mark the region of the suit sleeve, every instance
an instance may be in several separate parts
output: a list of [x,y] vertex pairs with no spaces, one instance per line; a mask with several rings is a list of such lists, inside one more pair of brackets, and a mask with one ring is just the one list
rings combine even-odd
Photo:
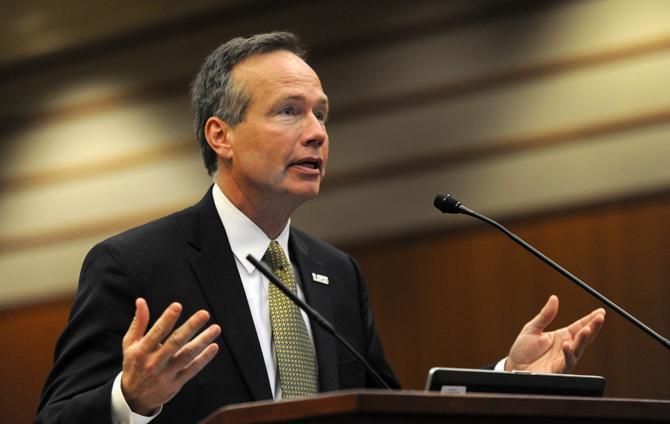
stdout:
[[[383,348],[375,327],[373,315],[369,305],[367,287],[358,263],[352,258],[351,259],[357,276],[359,295],[359,302],[365,339],[364,343],[366,359],[388,385],[394,389],[400,389],[399,383],[391,368],[386,360]],[[383,388],[373,377],[366,372],[365,382],[366,388]]]
[[54,365],[44,386],[35,423],[68,423],[91,422],[102,423],[111,422],[111,390],[115,376],[120,372],[122,363],[122,339],[132,319],[134,312],[134,299],[141,295],[139,287],[128,268],[121,259],[121,255],[109,240],[95,246],[87,256],[82,267],[79,284],[67,325],[56,346],[54,357]]

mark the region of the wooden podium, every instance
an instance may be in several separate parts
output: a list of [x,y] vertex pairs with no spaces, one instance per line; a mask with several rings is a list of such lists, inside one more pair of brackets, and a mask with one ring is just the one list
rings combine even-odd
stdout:
[[204,424],[300,422],[307,423],[525,423],[670,423],[670,401],[657,400],[519,395],[477,394],[451,395],[418,391],[399,391],[359,390],[328,393],[300,400],[249,403],[224,407],[205,420]]

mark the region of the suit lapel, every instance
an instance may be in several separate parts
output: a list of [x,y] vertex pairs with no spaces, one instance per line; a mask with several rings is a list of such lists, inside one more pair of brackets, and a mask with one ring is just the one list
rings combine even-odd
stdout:
[[[308,254],[309,248],[302,238],[292,229],[289,241],[289,248],[299,270],[301,283],[307,302],[323,316],[329,322],[333,322],[332,311],[329,296],[329,285],[313,282],[313,274],[328,275],[322,263]],[[311,327],[314,340],[319,371],[320,391],[333,391],[339,389],[337,364],[336,341],[333,336],[328,333],[315,322],[311,320]]]
[[215,207],[210,189],[207,195],[194,207],[195,216],[193,230],[189,243],[193,249],[189,259],[193,270],[208,302],[214,318],[221,326],[223,339],[233,356],[254,400],[271,399],[272,394],[257,335],[244,290],[228,239]]

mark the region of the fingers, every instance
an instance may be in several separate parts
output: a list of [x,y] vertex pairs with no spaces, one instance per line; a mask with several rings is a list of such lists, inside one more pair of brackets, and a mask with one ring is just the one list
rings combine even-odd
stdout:
[[210,343],[195,359],[193,359],[189,365],[181,370],[177,373],[177,377],[183,385],[193,377],[212,360],[218,351],[218,345],[214,343]]
[[590,327],[586,326],[580,330],[571,342],[565,340],[562,345],[562,349],[565,360],[565,366],[562,372],[569,372],[574,368],[584,352],[584,351],[590,342],[592,333]]
[[148,352],[154,351],[167,337],[172,331],[182,311],[182,306],[178,303],[174,302],[163,313],[160,318],[156,321],[144,338],[142,340],[142,344],[145,351]]
[[587,326],[580,330],[570,345],[570,349],[573,353],[576,359],[579,359],[582,355],[586,347],[590,343],[591,329]]
[[146,331],[149,320],[149,310],[146,301],[142,298],[137,298],[135,302],[135,315],[123,339],[123,347],[125,348],[141,339]]
[[573,337],[585,326],[590,326],[594,330],[599,331],[603,324],[606,313],[603,308],[598,308],[587,315],[579,319],[573,323],[569,327],[568,325],[568,330]]
[[573,351],[572,351],[570,342],[566,341],[562,345],[562,349],[564,357],[565,364],[562,370],[560,368],[557,372],[568,373],[572,371],[576,365],[577,359]]
[[[189,342],[188,341],[204,324],[209,318],[209,314],[205,311],[200,311],[195,314],[183,325],[175,331],[165,344],[162,350],[170,352],[176,346],[181,346],[177,352],[169,357],[169,369],[175,373],[175,378],[179,383],[179,385],[183,385],[193,377],[212,360],[218,351],[218,345],[212,342],[221,334],[221,327],[215,324],[202,331],[199,335]],[[175,341],[170,342],[171,338]]]
[[214,324],[197,334],[210,318],[209,313],[203,310],[197,312],[187,319],[182,325],[175,329],[176,323],[184,308],[178,303],[171,304],[145,334],[149,319],[148,307],[144,299],[137,299],[136,304],[136,313],[123,342],[123,376],[121,382],[123,393],[132,411],[146,415],[173,397],[185,383],[211,361],[218,351],[218,347],[213,341],[222,333],[219,325]]
[[563,342],[562,348],[565,360],[565,368],[564,372],[568,372],[573,369],[577,362],[583,354],[586,348],[596,337],[604,325],[605,313],[603,308],[594,311],[571,326],[578,324],[582,327],[573,336],[572,342],[567,340]]
[[604,326],[605,318],[606,314],[604,309],[601,308],[595,311],[595,315],[591,321],[588,325],[591,329],[592,334],[591,341],[595,338]]
[[590,343],[592,339],[592,333],[590,327],[586,326],[580,331],[570,347],[574,354],[576,360],[578,360],[583,354],[586,348]]
[[530,321],[524,326],[524,329],[531,333],[535,334],[540,333],[554,320],[558,313],[559,301],[557,296],[551,295],[541,311]]
[[558,313],[559,303],[558,298],[552,295],[539,313],[525,325],[522,331],[514,342],[508,358],[510,363],[516,367],[520,364],[527,364],[522,368],[546,372],[568,372],[573,369],[587,347],[595,338],[604,325],[605,315],[604,309],[600,308],[581,318],[569,326],[549,332],[543,330],[555,319]]
[[573,351],[577,359],[581,357],[586,347],[594,340],[604,324],[604,312],[598,310],[593,313],[590,321],[579,330],[573,338],[572,343],[570,343],[570,350]]
[[189,360],[183,364],[182,361],[172,361],[182,363],[181,367],[185,366],[190,362],[212,341],[219,335],[220,329],[216,324],[204,331],[195,339],[189,343],[191,339],[209,319],[209,313],[203,310],[197,312],[192,316],[181,326],[170,335],[161,347],[159,355],[161,359],[167,360],[173,357],[185,357]]

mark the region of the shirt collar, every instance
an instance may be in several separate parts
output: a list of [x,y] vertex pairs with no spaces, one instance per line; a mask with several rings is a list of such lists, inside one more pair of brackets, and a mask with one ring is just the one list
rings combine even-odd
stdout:
[[[256,268],[245,258],[250,254],[259,260],[263,257],[270,243],[271,239],[252,221],[234,205],[230,201],[221,190],[217,184],[213,184],[212,192],[215,206],[225,229],[233,254],[250,275]],[[290,224],[290,219],[276,240],[290,259],[288,248],[288,244]]]

